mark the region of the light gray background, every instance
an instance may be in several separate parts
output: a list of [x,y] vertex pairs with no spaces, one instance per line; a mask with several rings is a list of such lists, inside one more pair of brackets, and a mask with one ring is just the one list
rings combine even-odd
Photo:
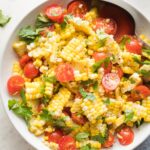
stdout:
[[[0,54],[1,56],[1,52],[4,50],[1,45],[5,42],[5,38],[9,36],[9,31],[11,31],[11,28],[17,24],[17,21],[22,18],[22,16],[26,14],[29,11],[36,5],[37,5],[43,1],[46,1],[44,0],[0,0],[0,9],[4,10],[5,13],[12,17],[12,18],[11,22],[5,27],[6,28],[0,29]],[[13,126],[8,119],[7,115],[6,114],[2,105],[2,101],[0,99],[0,150],[34,150],[30,145],[26,143],[26,142],[17,132]],[[150,20],[150,0],[125,0],[127,1],[136,7]],[[136,150],[150,150],[150,136],[144,143],[139,146]]]

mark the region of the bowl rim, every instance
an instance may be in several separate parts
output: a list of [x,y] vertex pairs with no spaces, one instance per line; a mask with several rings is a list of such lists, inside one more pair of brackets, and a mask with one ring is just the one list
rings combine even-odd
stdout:
[[[18,21],[17,22],[17,23],[13,28],[11,32],[7,38],[7,42],[5,42],[4,46],[4,50],[2,51],[1,58],[0,62],[2,62],[2,60],[5,54],[5,50],[7,46],[8,45],[13,33],[14,33],[15,29],[16,31],[17,29],[20,25],[24,19],[34,12],[37,8],[49,2],[47,0],[43,0],[45,1],[39,3],[39,4],[34,7],[34,5],[30,10],[30,11],[25,13],[22,18]],[[33,142],[28,139],[28,138],[24,136],[24,133],[20,130],[18,130],[14,120],[13,119],[9,114],[9,110],[5,107],[4,103],[4,99],[2,95],[3,87],[0,86],[0,95],[3,107],[9,119],[9,120],[15,129],[27,143],[33,147],[33,148],[37,149],[39,148],[35,145],[37,144],[31,143]],[[150,20],[137,8],[135,7],[127,1],[123,0],[120,2],[120,0],[114,0],[116,1],[108,0],[101,0],[103,1],[118,5],[119,6],[118,4],[122,3],[126,5],[137,12],[148,21],[149,25],[150,24]],[[150,135],[150,131],[149,134],[147,134],[141,141],[136,144],[134,148],[135,148],[145,141],[148,137]],[[0,73],[2,70],[3,66],[2,64],[4,63],[1,63],[0,66]],[[2,81],[0,80],[0,85]],[[1,76],[0,78],[1,79]]]

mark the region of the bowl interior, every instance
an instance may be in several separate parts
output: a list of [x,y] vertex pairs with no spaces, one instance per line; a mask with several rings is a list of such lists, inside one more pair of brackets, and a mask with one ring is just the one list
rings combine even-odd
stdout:
[[[57,3],[65,7],[71,0],[63,0],[65,1],[59,0],[53,0],[45,2],[28,14],[27,15],[18,25],[13,32],[8,41],[4,51],[0,66],[1,75],[0,78],[0,86],[1,84],[0,90],[4,106],[9,117],[11,121],[20,134],[25,138],[27,142],[37,149],[44,150],[48,150],[48,148],[43,144],[42,139],[43,138],[37,137],[39,138],[36,137],[28,131],[26,123],[12,112],[8,110],[8,100],[13,98],[8,95],[6,85],[8,79],[11,75],[12,66],[13,64],[17,59],[16,55],[15,54],[12,49],[12,43],[16,40],[18,31],[22,26],[33,24],[38,13],[42,10],[48,5],[52,3]],[[144,140],[147,138],[150,132],[150,124],[143,124],[140,128],[136,129],[135,130],[135,137],[134,142],[130,145],[126,146],[122,146],[116,142],[112,150],[127,150],[135,148],[138,145]],[[128,3],[122,1],[122,5],[131,9],[131,6],[127,4]],[[132,12],[139,14],[141,14],[134,9],[135,8],[132,8]],[[150,34],[150,29],[149,31],[149,36]]]

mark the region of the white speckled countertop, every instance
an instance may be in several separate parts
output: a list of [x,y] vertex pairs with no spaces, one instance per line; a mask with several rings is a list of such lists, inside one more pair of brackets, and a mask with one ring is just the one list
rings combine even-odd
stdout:
[[[44,1],[47,1],[45,0],[0,0],[0,9],[2,9],[5,13],[12,17],[12,19],[10,23],[4,28],[2,29],[1,27],[0,32],[0,55],[1,57],[1,53],[4,49],[3,48],[3,43],[6,42],[5,38],[9,36],[9,32],[17,23],[22,17],[34,7]],[[8,119],[7,115],[6,114],[2,105],[2,101],[0,99],[0,150],[34,150],[17,132],[13,126]],[[150,20],[150,0],[125,0],[127,1],[136,7]],[[150,136],[143,144],[139,146],[136,150],[150,150]]]

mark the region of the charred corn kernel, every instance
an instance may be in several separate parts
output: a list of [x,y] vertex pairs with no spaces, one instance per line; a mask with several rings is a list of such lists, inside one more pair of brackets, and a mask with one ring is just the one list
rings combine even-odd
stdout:
[[76,98],[74,101],[74,102],[71,108],[71,112],[74,113],[82,111],[81,110],[82,99]]
[[86,49],[86,45],[85,40],[84,38],[80,40],[80,37],[76,38],[74,38],[70,40],[70,41],[63,49],[60,53],[60,57],[64,59],[65,60],[70,62],[70,61],[83,59],[85,57]]
[[29,128],[30,132],[31,132],[37,136],[39,136],[43,134],[44,132],[44,126],[46,122],[39,117],[34,118],[34,116],[29,122]]
[[13,43],[13,48],[16,53],[19,57],[23,56],[27,51],[27,46],[26,42],[22,41],[18,41]]
[[144,121],[149,122],[150,122],[150,97],[148,97],[148,98],[142,101],[142,107],[143,105],[146,109],[147,114],[145,115],[144,119]]
[[42,60],[38,59],[36,59],[33,63],[36,68],[40,68],[42,65]]
[[106,107],[101,100],[102,99],[97,98],[96,99],[92,101],[93,100],[88,99],[84,99],[82,104],[81,105],[84,115],[87,117],[90,122],[94,123],[96,122],[96,118],[97,118],[105,113],[106,113],[107,109]]
[[48,111],[52,112],[55,114],[53,115],[60,116],[65,105],[66,105],[70,98],[71,94],[69,90],[65,88],[61,88],[57,94],[55,95],[54,96],[50,102],[48,106]]
[[44,94],[49,97],[51,97],[53,93],[53,84],[48,82],[46,82],[45,85],[45,89]]
[[121,56],[123,60],[124,61],[120,63],[122,69],[124,73],[129,74],[133,74],[133,73],[138,71],[140,66],[139,63],[138,63],[134,60],[134,56],[135,57],[141,61],[141,56],[139,55],[133,54],[129,52],[123,52],[122,51]]
[[84,17],[85,19],[86,20],[92,23],[92,21],[97,18],[98,18],[98,12],[97,8],[92,8],[89,12],[88,11]]
[[13,65],[13,70],[12,68],[13,75],[22,75],[23,73],[23,71],[20,66],[19,62],[15,62]]
[[25,82],[25,85],[26,99],[29,100],[41,98],[43,97],[43,93],[42,89],[43,91],[43,86],[44,86],[42,82]]
[[73,25],[69,24],[64,28],[66,29],[61,30],[60,35],[62,40],[63,38],[63,40],[73,37],[74,33],[75,33],[75,29]]
[[94,33],[94,32],[90,26],[89,22],[87,21],[85,21],[81,19],[78,17],[73,17],[70,21],[73,25],[77,31],[79,31],[83,32],[88,35],[93,35]]

